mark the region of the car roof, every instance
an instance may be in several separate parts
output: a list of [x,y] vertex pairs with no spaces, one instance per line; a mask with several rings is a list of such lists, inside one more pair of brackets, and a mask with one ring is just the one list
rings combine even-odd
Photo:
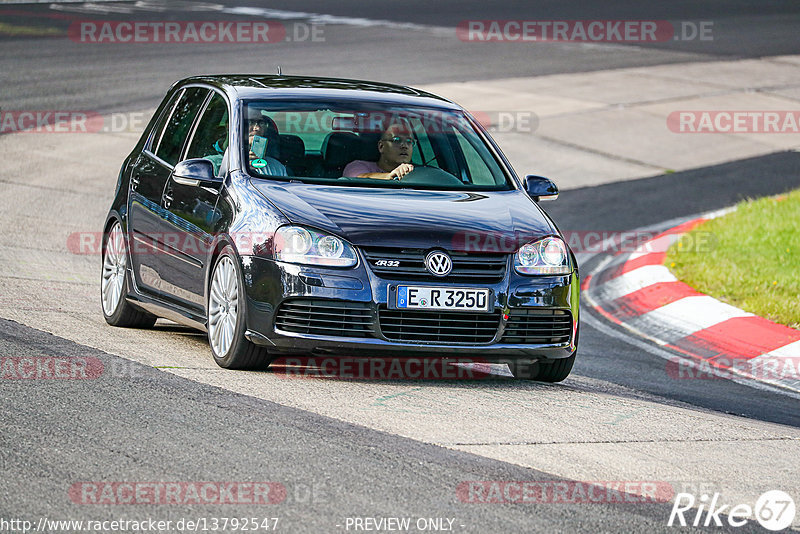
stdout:
[[430,107],[445,109],[460,110],[460,106],[435,94],[406,86],[370,81],[339,78],[253,74],[226,74],[218,75],[197,76],[180,80],[177,84],[201,83],[210,85],[225,92],[234,99],[292,99],[361,101]]

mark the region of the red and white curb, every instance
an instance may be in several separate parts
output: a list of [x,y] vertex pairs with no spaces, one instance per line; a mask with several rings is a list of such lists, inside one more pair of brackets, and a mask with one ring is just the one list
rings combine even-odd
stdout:
[[583,293],[589,305],[607,319],[676,353],[667,363],[667,373],[675,379],[699,379],[728,378],[752,380],[800,393],[800,331],[775,323],[714,299],[677,280],[664,264],[667,249],[684,234],[703,222],[731,211],[720,210],[689,221],[669,229],[637,247],[634,252],[619,254],[600,264],[583,282]]

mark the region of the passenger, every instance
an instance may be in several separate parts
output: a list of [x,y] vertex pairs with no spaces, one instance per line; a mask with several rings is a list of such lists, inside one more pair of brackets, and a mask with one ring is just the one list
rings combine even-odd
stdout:
[[351,162],[343,169],[343,177],[371,178],[393,180],[399,180],[414,170],[414,166],[410,163],[415,142],[408,124],[401,122],[391,123],[382,134],[377,144],[380,156],[377,162],[357,160]]
[[227,121],[227,114],[225,120],[225,124],[219,127],[216,135],[217,139],[212,146],[210,151],[211,153],[203,157],[205,159],[211,161],[214,167],[214,175],[219,177],[222,164],[223,163],[228,146]]
[[[287,172],[286,168],[280,161],[273,157],[267,155],[271,148],[275,154],[277,149],[279,141],[279,134],[277,126],[273,120],[269,117],[265,116],[259,112],[250,117],[248,128],[249,163],[254,172],[263,176],[287,176]],[[256,136],[267,138],[267,146],[263,155],[258,155],[253,152],[253,143]]]

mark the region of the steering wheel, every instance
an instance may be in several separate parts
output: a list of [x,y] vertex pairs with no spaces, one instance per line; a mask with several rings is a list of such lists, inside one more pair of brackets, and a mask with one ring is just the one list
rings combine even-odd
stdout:
[[402,178],[399,182],[414,185],[428,185],[432,186],[447,185],[458,185],[463,186],[463,182],[451,174],[436,167],[415,165],[413,170]]

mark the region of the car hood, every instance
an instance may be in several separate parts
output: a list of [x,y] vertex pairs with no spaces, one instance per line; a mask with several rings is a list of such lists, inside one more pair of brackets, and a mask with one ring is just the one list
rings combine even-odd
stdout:
[[492,192],[463,192],[314,185],[297,182],[282,184],[252,179],[252,186],[279,208],[292,223],[310,226],[336,234],[359,246],[378,246],[428,249],[438,247],[450,250],[496,252],[512,252],[530,240],[557,233],[550,221],[526,194],[519,190]]

